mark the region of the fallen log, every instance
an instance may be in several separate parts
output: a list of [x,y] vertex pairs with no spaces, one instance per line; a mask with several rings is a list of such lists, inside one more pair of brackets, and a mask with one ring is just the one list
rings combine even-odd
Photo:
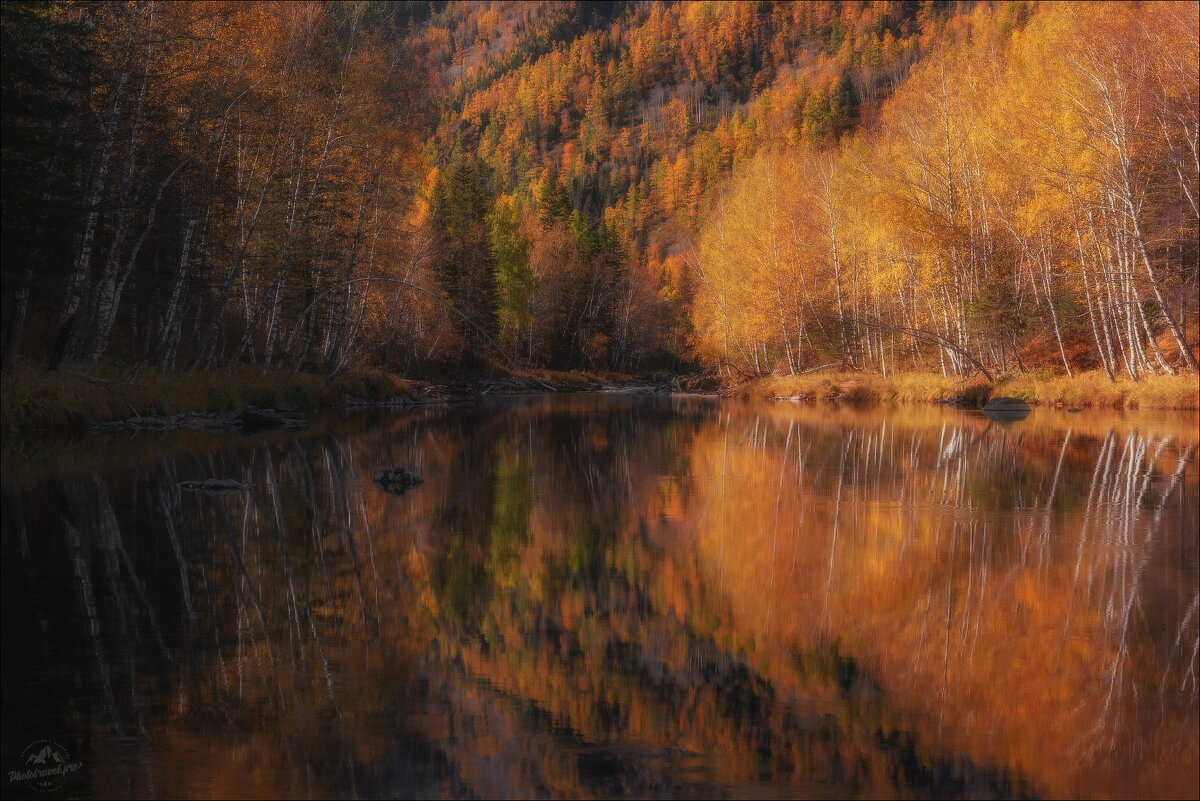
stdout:
[[190,480],[178,482],[181,489],[212,495],[224,495],[246,490],[249,485],[233,479],[209,479],[205,480]]

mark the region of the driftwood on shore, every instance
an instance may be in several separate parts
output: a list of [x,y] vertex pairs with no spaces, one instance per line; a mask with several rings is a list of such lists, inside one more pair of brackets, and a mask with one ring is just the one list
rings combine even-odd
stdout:
[[415,395],[398,395],[382,400],[366,399],[347,395],[343,399],[344,408],[350,411],[368,409],[402,409],[426,405],[471,403],[485,397],[553,393],[599,392],[619,394],[664,394],[672,392],[699,392],[715,390],[717,381],[701,376],[639,376],[627,381],[611,382],[586,378],[558,378],[545,380],[532,376],[507,376],[490,378],[477,377],[442,380],[435,384],[417,384]]
[[122,420],[95,425],[92,430],[102,432],[185,430],[205,431],[216,434],[249,434],[270,431],[307,429],[308,418],[294,412],[269,408],[262,409],[250,407],[238,411],[191,413],[163,416],[137,416]]
[[619,394],[668,394],[674,392],[713,392],[720,387],[717,378],[698,374],[678,376],[643,375],[620,381],[608,381],[592,378],[574,377],[542,379],[532,376],[515,376],[496,378],[471,378],[441,382],[431,393],[432,397],[454,402],[492,396],[555,393],[588,393],[597,392]]
[[246,490],[249,485],[233,479],[209,479],[205,480],[192,480],[182,481],[178,484],[181,489],[212,495],[224,495]]
[[[343,408],[347,411],[371,409],[404,409],[422,406],[470,403],[484,397],[547,393],[600,392],[622,394],[706,393],[715,391],[720,385],[714,377],[702,375],[685,376],[640,376],[616,383],[584,378],[542,380],[532,376],[454,379],[433,384],[417,383],[416,394],[397,394],[385,399],[369,399],[347,395],[343,396]],[[220,434],[250,434],[269,431],[302,430],[308,428],[308,419],[295,411],[248,407],[241,410],[217,412],[199,412],[152,416],[137,414],[129,418],[97,424],[91,427],[92,432],[113,433],[151,431],[191,430]]]
[[384,399],[370,399],[346,395],[343,398],[343,405],[345,409],[350,410],[381,408],[391,409],[400,408],[406,408],[418,405],[427,404],[431,401],[415,399],[405,395],[397,395]]

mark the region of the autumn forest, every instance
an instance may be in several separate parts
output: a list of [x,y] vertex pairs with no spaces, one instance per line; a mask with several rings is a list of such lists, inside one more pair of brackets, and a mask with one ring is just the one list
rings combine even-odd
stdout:
[[5,0],[0,3],[0,273],[0,643],[0,760],[6,797],[133,798],[1200,798],[1200,2],[904,1],[652,2]]
[[281,369],[331,374],[358,367],[412,374],[503,365],[635,372],[697,365],[727,377],[799,373],[826,366],[880,373],[921,370],[952,376],[1097,370],[1113,379],[1197,372],[1198,268],[1197,3],[633,3],[171,3],[140,1],[3,4],[3,365],[115,362],[140,370]]

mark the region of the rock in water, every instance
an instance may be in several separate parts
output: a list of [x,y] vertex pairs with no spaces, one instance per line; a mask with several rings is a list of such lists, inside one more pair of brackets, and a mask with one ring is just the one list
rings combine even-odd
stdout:
[[983,408],[983,413],[992,420],[999,422],[1012,422],[1021,420],[1028,416],[1032,410],[1031,406],[1023,400],[1009,397],[1001,397],[990,400]]
[[380,470],[373,479],[386,491],[401,494],[423,483],[423,479],[419,476],[403,467],[397,466],[392,468]]

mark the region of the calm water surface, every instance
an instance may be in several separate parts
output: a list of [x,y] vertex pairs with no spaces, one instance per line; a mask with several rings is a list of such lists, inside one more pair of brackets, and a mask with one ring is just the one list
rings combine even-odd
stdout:
[[[3,454],[3,794],[31,794],[10,772],[28,766],[36,740],[77,764],[52,797],[826,797],[1197,796],[1198,750],[1198,450],[1196,417],[1041,413],[1005,426],[975,414],[939,409],[868,410],[662,397],[567,396],[500,400],[476,408],[319,420],[305,434],[232,438],[193,434],[93,439],[46,454]],[[371,483],[376,470],[399,463],[425,476],[424,485],[399,497]],[[181,489],[182,480],[239,478],[251,488],[219,497]]]

